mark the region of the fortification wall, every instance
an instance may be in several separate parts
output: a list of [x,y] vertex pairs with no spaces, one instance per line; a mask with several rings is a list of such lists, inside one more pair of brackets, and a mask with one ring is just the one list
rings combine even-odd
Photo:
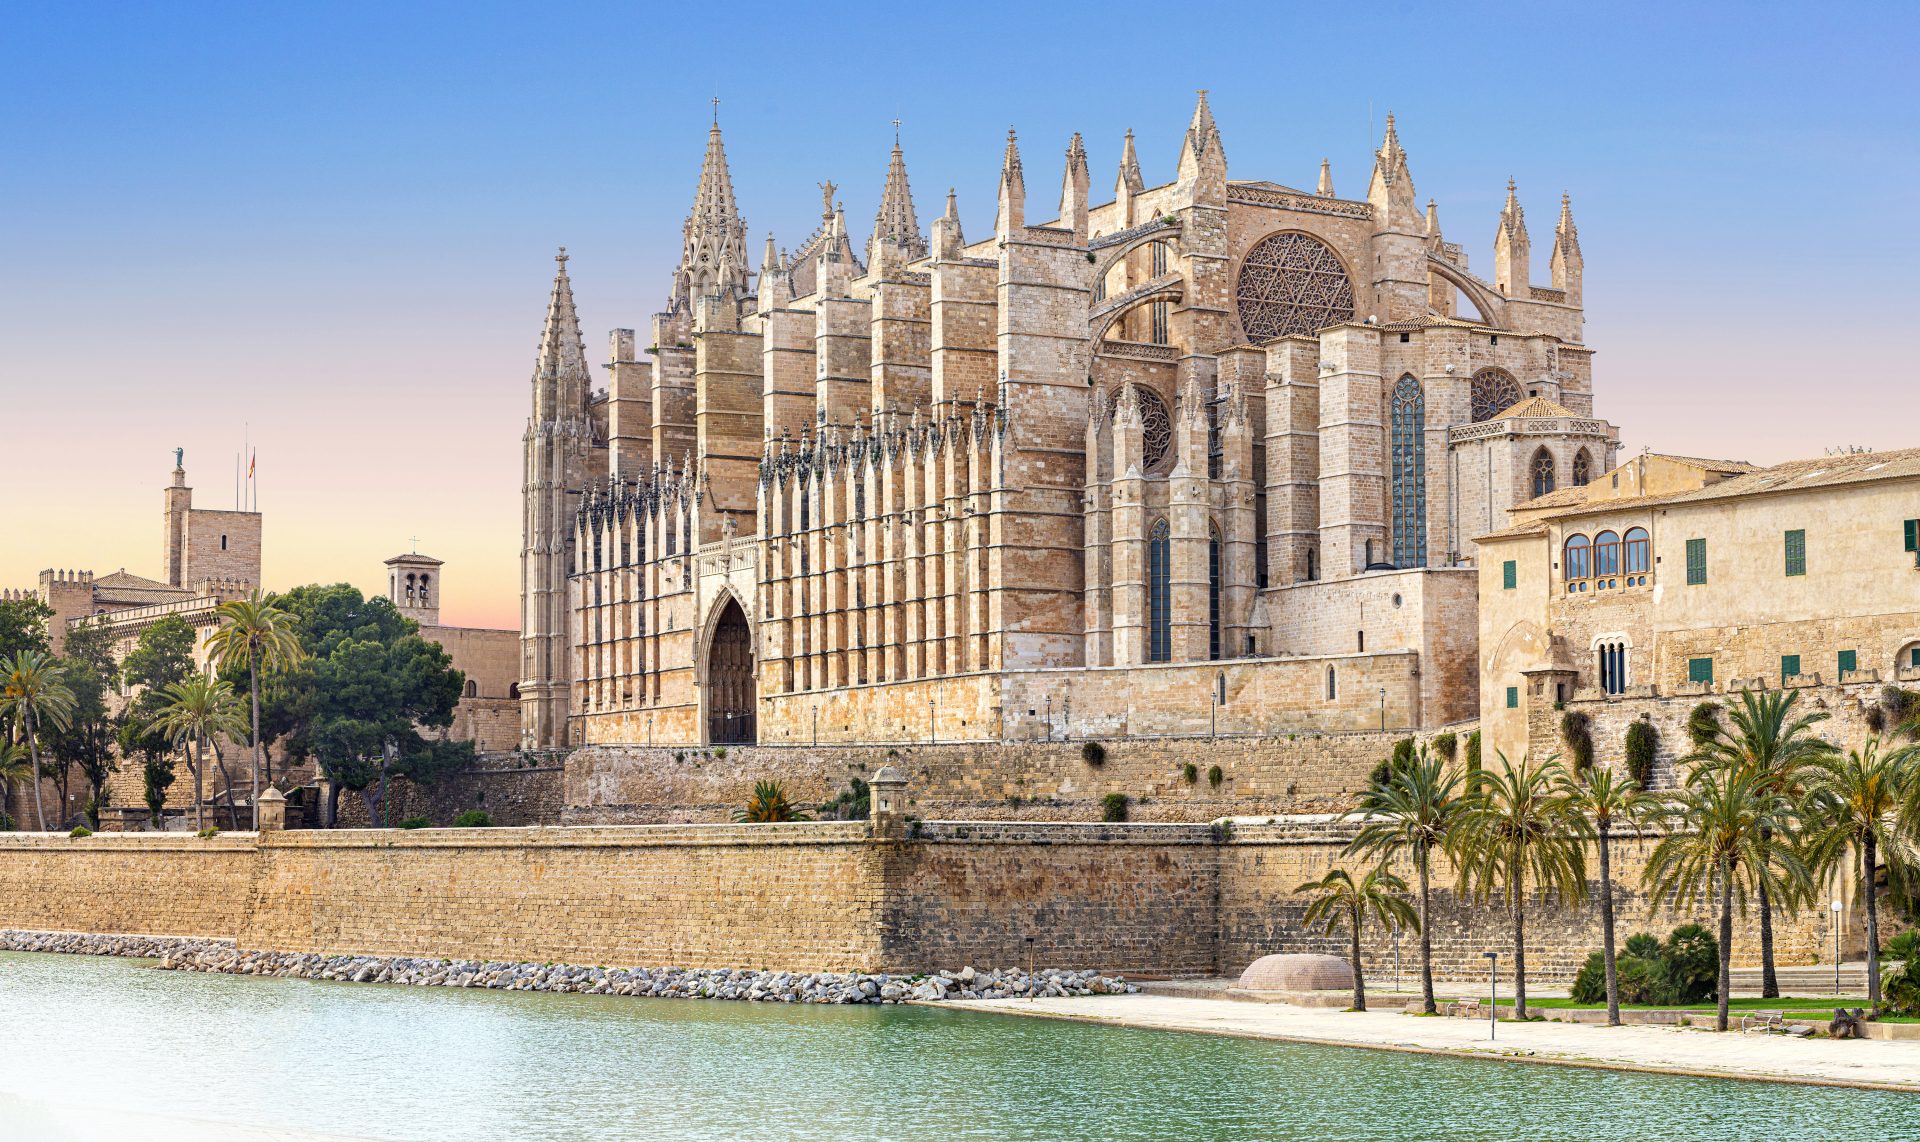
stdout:
[[[1217,828],[1200,825],[927,821],[896,841],[871,837],[864,823],[466,830],[289,832],[198,838],[158,834],[0,837],[0,928],[221,937],[251,949],[653,966],[914,972],[962,965],[1025,966],[1030,936],[1035,964],[1176,975],[1235,974],[1260,955],[1283,951],[1346,951],[1339,941],[1302,931],[1299,887],[1338,860],[1345,833],[1321,820]],[[1511,940],[1503,907],[1460,898],[1444,865],[1436,874],[1434,936],[1442,977],[1481,978],[1488,948],[1508,959]],[[1600,941],[1597,905],[1544,909],[1536,899],[1529,907],[1529,979],[1565,979]],[[1620,848],[1621,935],[1708,919],[1702,911],[1649,917],[1636,885],[1646,848],[1629,841]],[[1824,913],[1779,923],[1780,963],[1816,963],[1826,937]],[[1392,943],[1376,928],[1365,946],[1374,973],[1391,971]],[[1738,923],[1735,962],[1755,963],[1758,951],[1751,914]],[[1408,937],[1400,961],[1411,976],[1418,946]]]
[[[1101,817],[1101,800],[1111,792],[1130,797],[1130,820],[1203,822],[1222,816],[1341,811],[1349,807],[1373,767],[1405,732],[1303,734],[1253,738],[1126,738],[1101,741],[1106,759],[1096,766],[1085,758],[1081,741],[860,746],[695,748],[590,746],[572,752],[565,761],[564,820],[569,823],[633,823],[725,820],[750,797],[756,780],[779,780],[796,805],[817,805],[890,763],[910,778],[908,814],[925,819],[1088,821]],[[1183,768],[1194,764],[1196,780],[1188,783]],[[1208,771],[1218,765],[1221,783],[1212,784]],[[1456,728],[1462,742],[1471,725]]]
[[[459,814],[472,809],[486,810],[496,826],[554,825],[560,823],[562,808],[562,767],[548,759],[513,754],[446,775],[426,786],[400,779],[389,782],[389,820],[395,824],[413,817],[426,817],[434,826],[448,827]],[[364,827],[370,824],[363,797],[351,791],[341,793],[338,824],[345,827]]]

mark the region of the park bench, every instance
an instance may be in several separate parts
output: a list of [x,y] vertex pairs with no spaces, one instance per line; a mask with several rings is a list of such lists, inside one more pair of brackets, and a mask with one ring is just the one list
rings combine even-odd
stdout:
[[1741,1014],[1741,1031],[1746,1032],[1757,1030],[1763,1033],[1771,1033],[1785,1030],[1784,1010],[1756,1010]]

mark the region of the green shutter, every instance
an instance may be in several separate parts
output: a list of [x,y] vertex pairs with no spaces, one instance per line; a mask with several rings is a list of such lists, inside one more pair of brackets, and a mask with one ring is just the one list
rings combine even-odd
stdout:
[[1515,560],[1509,560],[1502,563],[1503,589],[1515,589],[1517,585],[1517,565]]
[[1805,530],[1801,529],[1785,531],[1785,575],[1790,576],[1804,576],[1806,572]]
[[1688,663],[1688,680],[1693,683],[1706,683],[1711,684],[1713,680],[1713,659],[1707,658],[1691,658]]
[[1783,680],[1788,677],[1801,674],[1800,655],[1783,655],[1780,660],[1781,666],[1781,675]]
[[1920,519],[1910,519],[1903,521],[1904,541],[1904,550],[1911,553],[1920,550]]
[[1920,669],[1920,648],[1915,648],[1911,651],[1910,658],[1910,666],[1915,669]]
[[1689,585],[1705,584],[1707,575],[1706,560],[1706,540],[1702,538],[1686,540],[1686,580]]
[[1519,694],[1518,687],[1511,686],[1506,689],[1506,708],[1517,708],[1519,701]]
[[1857,652],[1853,650],[1843,650],[1838,653],[1837,669],[1840,673],[1854,672],[1857,668]]

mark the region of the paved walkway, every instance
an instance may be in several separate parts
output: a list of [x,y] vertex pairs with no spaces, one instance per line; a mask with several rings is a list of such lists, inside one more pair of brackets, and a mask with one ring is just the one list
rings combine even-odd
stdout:
[[1779,1081],[1889,1088],[1920,1092],[1920,1041],[1828,1040],[1657,1027],[1607,1027],[1551,1022],[1498,1024],[1498,1039],[1489,1043],[1487,1022],[1454,1018],[1428,1018],[1383,1011],[1356,1012],[1198,998],[1138,994],[1033,1000],[945,1001],[941,1006],[1019,1015],[1075,1019],[1128,1026],[1337,1045],[1441,1053],[1567,1065]]

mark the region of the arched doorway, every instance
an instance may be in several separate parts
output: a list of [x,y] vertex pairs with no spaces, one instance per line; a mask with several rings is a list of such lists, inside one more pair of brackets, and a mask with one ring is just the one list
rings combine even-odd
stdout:
[[748,622],[737,600],[729,599],[717,622],[709,645],[706,678],[707,687],[708,739],[711,744],[751,744],[756,741],[753,642]]

